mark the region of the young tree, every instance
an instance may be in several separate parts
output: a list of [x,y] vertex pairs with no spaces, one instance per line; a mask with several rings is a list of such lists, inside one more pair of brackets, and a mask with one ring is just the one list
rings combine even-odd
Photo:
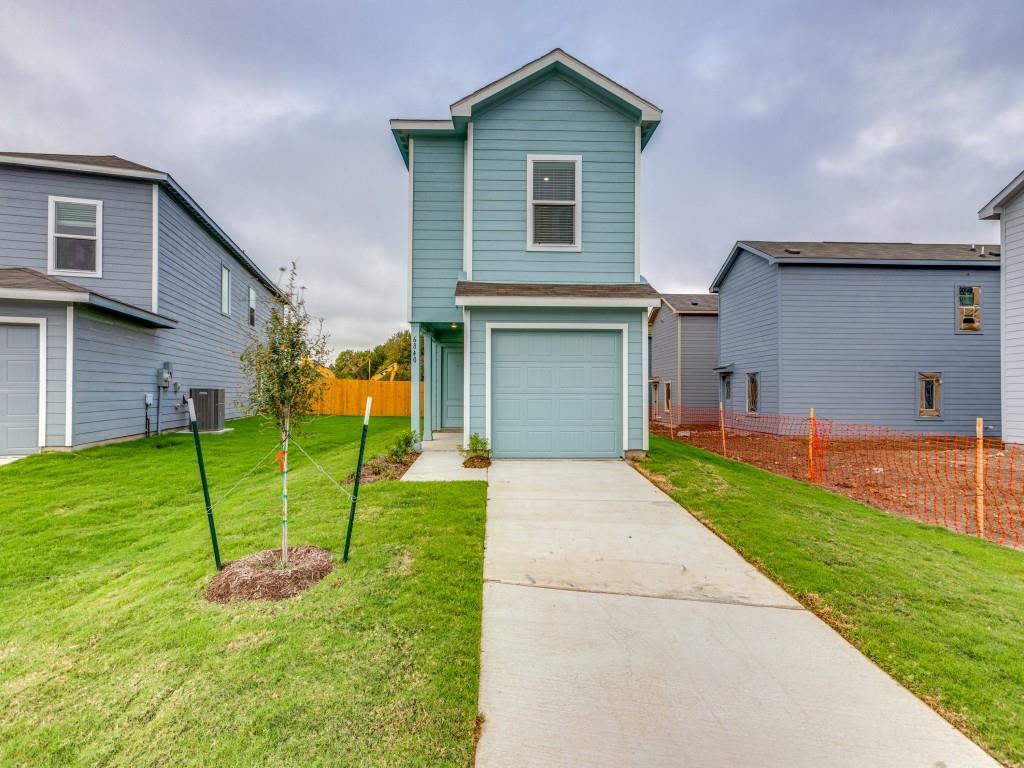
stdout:
[[288,450],[291,431],[297,430],[316,402],[323,381],[318,366],[325,365],[328,358],[328,338],[323,329],[322,320],[314,327],[298,287],[296,265],[293,261],[289,269],[286,283],[272,302],[270,316],[259,333],[254,334],[241,356],[241,365],[247,384],[245,409],[250,414],[263,416],[273,421],[281,434],[283,446],[281,457],[282,477],[282,566],[288,565]]

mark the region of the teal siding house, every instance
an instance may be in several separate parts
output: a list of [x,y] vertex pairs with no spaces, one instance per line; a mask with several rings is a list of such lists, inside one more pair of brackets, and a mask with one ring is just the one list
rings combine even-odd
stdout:
[[[428,438],[436,430],[461,430],[465,442],[475,433],[490,440],[494,457],[618,457],[647,450],[646,319],[661,298],[641,276],[637,250],[637,214],[641,154],[662,117],[657,107],[569,55],[559,48],[452,104],[450,120],[392,120],[390,126],[409,171],[410,242],[408,312],[413,341],[413,371],[418,370],[422,354],[424,389],[422,431]],[[420,403],[413,394],[412,428],[420,430]]]

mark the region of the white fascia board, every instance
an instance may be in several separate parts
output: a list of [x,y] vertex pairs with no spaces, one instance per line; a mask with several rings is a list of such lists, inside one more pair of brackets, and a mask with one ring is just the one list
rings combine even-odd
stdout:
[[79,292],[56,290],[22,289],[17,288],[0,288],[0,299],[35,301],[72,302],[87,302],[90,296],[89,292]]
[[1002,207],[1011,199],[1024,190],[1024,170],[1018,175],[984,206],[979,210],[978,215],[979,219],[986,220],[1000,219],[1002,212]]
[[496,81],[452,104],[451,113],[453,117],[471,117],[473,105],[486,100],[528,78],[556,63],[563,65],[585,79],[640,111],[642,121],[660,121],[663,113],[659,108],[561,50],[557,49],[529,63]]
[[91,173],[110,176],[115,176],[156,181],[162,181],[167,178],[167,174],[162,172],[147,171],[99,166],[71,162],[19,157],[0,154],[0,164],[69,171],[81,173]]
[[418,120],[416,119],[391,119],[389,123],[392,130],[397,131],[437,131],[454,130],[454,122],[450,119],[445,120],[441,119]]
[[623,298],[549,297],[510,297],[498,296],[464,297],[456,296],[455,300],[456,306],[465,307],[588,307],[610,308],[648,308],[660,306],[661,298]]

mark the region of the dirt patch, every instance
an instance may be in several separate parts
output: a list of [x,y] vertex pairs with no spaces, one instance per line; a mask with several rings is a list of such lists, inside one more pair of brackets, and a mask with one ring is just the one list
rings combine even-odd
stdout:
[[[399,461],[395,461],[386,456],[382,455],[372,458],[363,463],[360,484],[365,484],[383,481],[390,481],[399,480],[418,458],[419,453],[409,453]],[[350,483],[354,482],[354,472],[346,480]]]
[[333,569],[332,554],[328,551],[312,545],[290,548],[288,568],[280,567],[281,551],[276,549],[259,552],[228,564],[211,581],[203,595],[209,602],[228,603],[234,601],[274,601],[293,597],[323,579]]
[[484,456],[469,456],[463,463],[464,468],[487,468],[491,466],[491,458]]

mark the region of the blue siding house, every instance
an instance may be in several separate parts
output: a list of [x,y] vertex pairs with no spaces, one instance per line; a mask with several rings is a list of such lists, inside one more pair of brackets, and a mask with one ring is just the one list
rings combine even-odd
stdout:
[[[0,455],[32,453],[44,449],[77,447],[144,434],[147,428],[180,428],[188,425],[184,398],[192,388],[225,389],[225,417],[239,416],[242,381],[238,357],[252,331],[264,321],[277,288],[169,174],[113,156],[52,155],[0,152]],[[168,366],[171,372],[165,387],[158,387],[158,371]]]
[[714,294],[661,294],[662,306],[653,311],[649,319],[650,400],[654,417],[661,419],[670,407],[709,408],[717,409],[719,398],[718,375],[715,370],[718,364],[718,296]]
[[726,409],[756,413],[806,414],[811,406],[819,417],[913,431],[954,434],[974,434],[976,417],[984,418],[988,435],[1000,435],[1000,259],[998,246],[894,243],[776,242],[746,241],[737,243],[710,288],[719,295],[719,364],[720,390]]
[[1009,183],[979,211],[979,219],[999,221],[1000,227],[1002,268],[1001,272],[1001,364],[1002,437],[1005,441],[1018,444],[1024,443],[1024,171]]
[[[413,370],[419,370],[421,333],[425,394],[421,426],[426,437],[441,429],[486,436],[496,457],[614,457],[647,450],[646,316],[661,301],[639,272],[636,221],[641,153],[662,118],[660,109],[564,52],[557,49],[452,104],[450,120],[392,120],[391,128],[409,172],[410,267],[409,316],[413,340]],[[412,424],[420,430],[419,399],[414,396]]]

